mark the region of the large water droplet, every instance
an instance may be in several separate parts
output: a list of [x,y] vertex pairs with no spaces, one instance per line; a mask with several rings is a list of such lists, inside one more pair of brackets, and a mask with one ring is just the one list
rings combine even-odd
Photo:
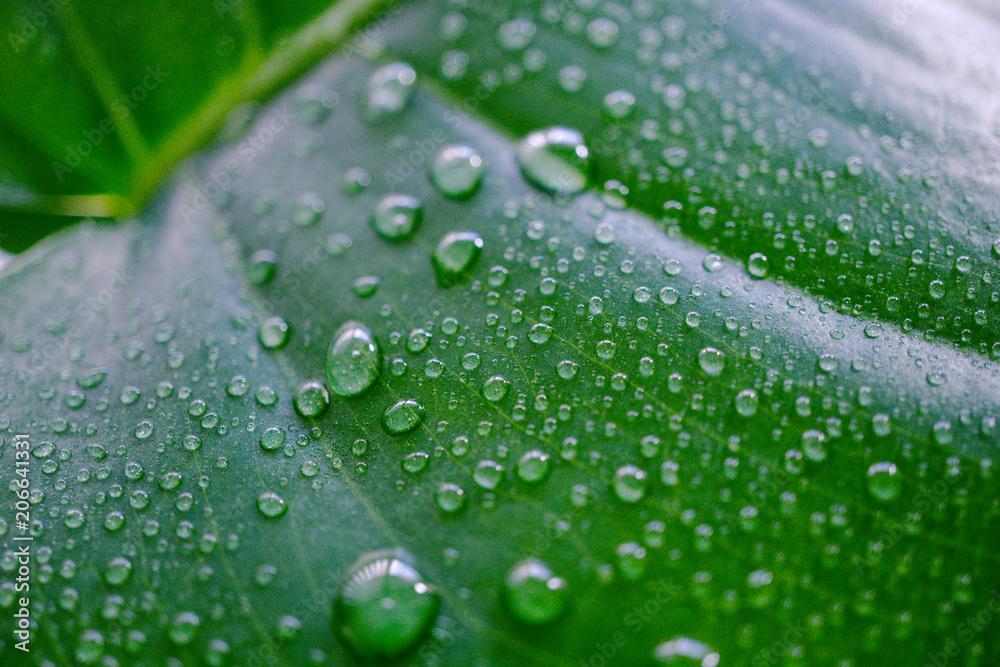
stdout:
[[434,157],[430,166],[430,177],[437,190],[445,197],[458,200],[466,199],[474,194],[480,185],[485,167],[484,160],[474,148],[466,145],[453,145],[442,148]]
[[423,204],[419,199],[408,195],[400,194],[388,194],[379,201],[371,220],[372,227],[380,237],[388,241],[402,241],[411,237],[418,229],[422,220]]
[[368,389],[378,378],[381,370],[381,354],[377,342],[369,329],[364,325],[355,321],[348,321],[337,332],[326,356],[326,375],[330,389],[336,394],[342,396],[356,396]]
[[426,582],[411,564],[414,559],[404,551],[398,549],[373,552],[363,555],[347,571],[344,582],[334,605],[334,627],[351,647],[362,656],[378,660],[392,659],[404,653],[416,644],[427,631],[437,616],[440,606],[440,598],[436,588]]
[[397,62],[385,66],[375,71],[368,80],[363,103],[363,115],[368,122],[375,123],[399,113],[404,109],[414,92],[417,76],[413,67],[406,63]]
[[589,162],[589,151],[582,136],[578,131],[562,127],[553,127],[529,133],[516,147],[516,156],[520,167],[524,175],[533,185],[549,192],[571,194],[579,192],[585,188],[588,182]]
[[484,241],[477,233],[466,231],[460,232],[451,232],[442,237],[433,254],[433,263],[438,284],[442,287],[450,287],[459,281],[463,275],[467,274],[478,259],[484,246]]
[[508,574],[504,583],[504,592],[508,610],[521,622],[532,625],[540,625],[549,623],[561,616],[568,604],[566,580],[556,576],[546,564],[534,558],[528,558],[517,563]]

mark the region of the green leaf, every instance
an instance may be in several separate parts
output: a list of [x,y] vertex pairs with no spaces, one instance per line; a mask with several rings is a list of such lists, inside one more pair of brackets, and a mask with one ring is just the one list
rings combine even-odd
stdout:
[[[137,218],[118,225],[87,222],[59,233],[9,262],[0,278],[3,473],[14,507],[18,434],[28,435],[32,549],[33,664],[152,664],[348,664],[551,665],[643,664],[708,645],[724,665],[994,664],[999,650],[994,629],[1000,520],[996,417],[1000,408],[993,287],[996,186],[981,158],[991,149],[987,95],[953,98],[993,70],[957,79],[938,70],[979,57],[958,44],[941,52],[939,27],[993,55],[997,23],[967,10],[923,5],[880,35],[893,6],[731,3],[684,7],[455,6],[430,2],[409,7],[378,26],[385,50],[373,63],[337,55],[255,113],[242,135],[209,148],[186,165]],[[18,528],[12,510],[4,518],[0,632],[12,637]],[[554,126],[580,131],[588,154],[567,130],[546,135],[571,149],[556,160],[521,142],[527,133]],[[636,98],[630,116],[602,116],[604,96],[619,89]],[[932,98],[942,105],[950,131],[933,137],[926,112]],[[414,65],[418,78],[404,110],[390,114],[408,80],[401,59]],[[367,90],[396,76],[375,112]],[[867,105],[849,106],[858,83],[868,80]],[[0,646],[5,663],[23,659],[10,642]],[[848,177],[849,155],[867,166]]]
[[390,3],[386,0],[312,0],[288,4],[262,0],[213,0],[209,2],[156,2],[139,5],[123,5],[71,0],[0,3],[0,25],[6,26],[0,57],[12,66],[0,70],[0,171],[5,177],[0,206],[15,210],[64,215],[125,216],[135,211],[184,157],[210,140],[231,109],[240,103],[265,99],[280,85],[288,82]]

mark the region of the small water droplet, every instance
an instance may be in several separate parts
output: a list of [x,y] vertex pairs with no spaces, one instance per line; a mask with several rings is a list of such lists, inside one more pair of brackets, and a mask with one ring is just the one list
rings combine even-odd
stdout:
[[653,654],[656,665],[688,665],[692,667],[718,667],[720,660],[720,656],[704,643],[685,637],[675,637],[675,638],[656,647]]
[[698,353],[698,361],[701,368],[705,374],[711,377],[715,377],[722,373],[725,368],[726,357],[723,352],[713,347],[705,347]]

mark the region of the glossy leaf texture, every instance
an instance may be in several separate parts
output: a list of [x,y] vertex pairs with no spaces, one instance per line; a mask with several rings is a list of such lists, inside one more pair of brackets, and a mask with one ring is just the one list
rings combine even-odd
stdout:
[[[749,5],[708,33],[713,50],[676,67],[667,43],[694,39],[722,5],[520,6],[418,3],[380,25],[386,44],[373,63],[337,55],[255,114],[244,134],[193,159],[137,218],[121,225],[85,224],[61,233],[11,261],[2,277],[3,483],[12,481],[15,435],[29,434],[36,555],[36,664],[162,664],[365,664],[364,655],[392,654],[396,664],[640,665],[704,643],[726,665],[994,664],[999,650],[995,628],[1000,512],[996,466],[1000,370],[991,354],[994,190],[976,153],[994,140],[982,125],[928,144],[915,100],[934,80],[924,73],[890,84],[874,75],[867,107],[825,109],[822,125],[808,116],[851,97],[850,72],[903,61],[939,17],[929,3],[884,39],[859,11],[839,36],[806,30],[830,15],[817,2]],[[391,569],[398,577],[378,605],[389,624],[339,626],[364,604],[368,581]],[[555,126],[565,160],[526,164],[523,136]],[[5,516],[0,607],[14,609],[14,524]],[[997,32],[989,20],[952,12],[949,39]],[[602,116],[606,95],[627,90],[636,100],[623,119]],[[923,304],[904,297],[932,279],[947,283],[946,296]],[[969,215],[930,227],[959,191]],[[948,243],[973,262],[967,273],[947,265]],[[585,190],[548,195],[571,184],[583,157]],[[963,341],[962,326],[980,309],[987,320]],[[796,55],[769,66],[773,44]],[[850,178],[844,172],[853,154],[867,167]],[[935,186],[921,182],[931,162],[941,177]],[[883,233],[885,253],[870,254],[870,239]],[[912,266],[915,248],[936,259]],[[846,212],[854,228],[831,229]]]

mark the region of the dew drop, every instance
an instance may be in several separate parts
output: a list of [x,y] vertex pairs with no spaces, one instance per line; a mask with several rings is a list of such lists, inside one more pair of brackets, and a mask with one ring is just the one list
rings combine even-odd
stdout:
[[685,637],[676,637],[671,640],[663,643],[656,647],[653,653],[654,660],[657,665],[671,665],[697,667],[718,667],[720,660],[720,656],[704,643]]
[[372,228],[379,236],[385,240],[393,242],[405,241],[415,234],[422,222],[423,210],[423,201],[409,195],[392,193],[384,196],[376,206],[371,221]]
[[280,349],[286,346],[289,339],[289,327],[285,320],[280,317],[271,317],[262,322],[259,331],[259,339],[263,347],[270,350]]
[[379,346],[371,331],[364,325],[356,321],[347,321],[336,333],[326,356],[326,376],[330,390],[335,394],[341,396],[357,396],[373,385],[380,375],[382,358]]
[[480,186],[485,168],[485,163],[481,155],[472,147],[465,145],[452,145],[443,147],[434,157],[430,166],[430,179],[440,194],[448,199],[463,200],[472,196]]
[[423,421],[425,413],[423,406],[414,399],[403,399],[390,406],[384,413],[382,421],[385,430],[392,435],[400,435],[412,431]]
[[556,576],[546,564],[536,558],[528,558],[517,563],[508,573],[504,582],[504,596],[507,608],[514,617],[521,622],[530,625],[543,625],[553,622],[564,613],[568,605],[568,594],[566,580]]
[[701,368],[705,374],[711,377],[715,377],[722,373],[725,368],[726,359],[724,353],[713,347],[705,347],[698,353],[698,361]]
[[873,464],[868,470],[868,488],[873,497],[880,501],[887,502],[896,498],[901,490],[901,481],[897,475],[897,466],[893,463],[884,461]]
[[329,394],[322,382],[313,380],[305,383],[300,386],[296,392],[294,398],[294,406],[297,412],[304,417],[309,418],[313,418],[322,414],[329,407]]
[[539,450],[530,450],[519,459],[516,470],[517,475],[522,481],[532,484],[537,484],[543,482],[547,478],[551,471],[551,460],[549,455]]
[[436,588],[426,582],[412,565],[413,558],[403,550],[395,549],[368,553],[360,557],[348,570],[334,605],[334,627],[355,652],[364,657],[376,660],[389,660],[399,656],[411,648],[427,633],[439,612],[440,598]]
[[367,81],[363,104],[363,117],[370,123],[376,123],[400,113],[406,106],[414,93],[417,76],[413,67],[407,63],[397,62],[385,66],[375,71]]
[[588,183],[589,161],[589,150],[585,144],[582,136],[578,131],[562,127],[553,127],[532,132],[519,143],[516,149],[516,156],[522,172],[531,183],[542,190],[555,193],[574,194],[584,189]]
[[167,631],[168,637],[175,645],[182,646],[189,644],[195,637],[200,629],[201,621],[199,617],[193,612],[180,612],[174,616]]
[[634,465],[626,465],[616,470],[612,486],[614,492],[617,498],[623,502],[634,503],[642,499],[645,494],[648,480],[645,471]]
[[264,516],[270,518],[277,518],[282,516],[287,510],[287,505],[284,499],[276,493],[271,491],[267,491],[260,494],[257,500],[257,506],[260,513]]
[[434,498],[437,505],[441,511],[447,514],[456,514],[460,512],[465,508],[467,500],[466,494],[463,488],[453,483],[442,483],[435,491]]
[[445,234],[441,239],[433,253],[432,259],[438,284],[442,287],[449,287],[455,284],[470,271],[480,256],[485,243],[478,234],[468,231],[459,231]]

